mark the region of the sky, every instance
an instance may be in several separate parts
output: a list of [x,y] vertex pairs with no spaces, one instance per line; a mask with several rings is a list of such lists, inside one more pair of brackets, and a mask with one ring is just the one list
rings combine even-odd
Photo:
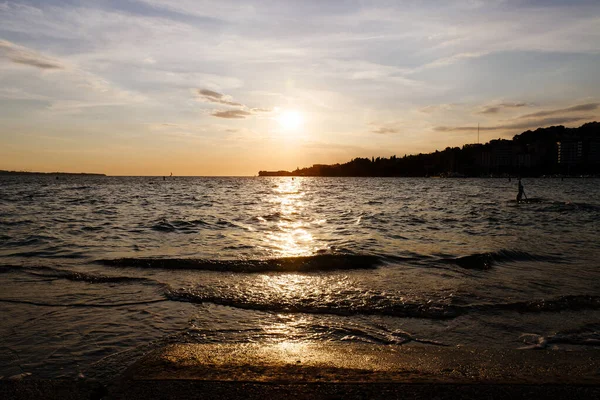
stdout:
[[481,142],[511,137],[528,129],[554,125],[577,126],[600,118],[600,1],[563,0],[318,1],[140,0],[54,0],[0,1],[0,170],[98,172],[113,175],[256,175],[259,170],[291,170],[317,164],[343,163],[357,157],[415,154],[476,142],[479,123]]

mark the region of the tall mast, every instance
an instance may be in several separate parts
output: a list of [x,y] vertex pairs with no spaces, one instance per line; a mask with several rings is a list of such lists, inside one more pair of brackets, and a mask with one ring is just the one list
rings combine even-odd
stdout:
[[477,138],[477,144],[481,143],[480,142],[479,137],[479,131],[480,131],[479,127],[479,123],[478,123]]

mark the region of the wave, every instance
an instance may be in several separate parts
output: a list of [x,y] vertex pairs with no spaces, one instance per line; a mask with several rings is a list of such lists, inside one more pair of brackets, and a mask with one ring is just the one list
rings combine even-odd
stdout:
[[80,190],[91,189],[94,187],[92,186],[86,185],[88,186],[67,187],[66,187],[62,189],[68,191],[71,190]]
[[496,252],[478,253],[460,257],[443,256],[438,258],[434,256],[411,253],[407,256],[383,255],[371,255],[344,253],[328,254],[316,254],[311,256],[289,257],[266,259],[226,260],[180,258],[135,258],[101,259],[96,262],[108,266],[119,267],[152,268],[174,270],[198,270],[249,273],[270,272],[297,272],[374,269],[385,264],[396,264],[411,263],[429,266],[439,263],[446,264],[453,264],[465,269],[486,270],[498,264],[503,263],[523,261],[536,262],[567,262],[564,258],[552,255],[537,255],[522,251],[506,250],[501,250]]
[[260,216],[255,216],[251,218],[251,220],[260,222],[264,222],[269,221],[269,222],[278,221],[282,219],[286,219],[287,218],[283,218],[283,214],[282,213],[277,211],[273,213],[267,214]]
[[71,281],[77,281],[91,283],[122,283],[145,282],[149,282],[149,279],[144,278],[121,276],[109,276],[97,274],[91,274],[73,271],[63,270],[45,267],[36,269],[44,272],[36,272],[30,269],[26,272],[32,275],[55,278],[68,280]]
[[26,300],[12,299],[6,299],[0,298],[0,303],[4,303],[21,304],[38,306],[51,307],[65,307],[88,308],[108,308],[125,306],[129,306],[144,305],[158,303],[168,301],[165,299],[158,299],[132,302],[112,303],[60,303],[42,302]]
[[562,344],[588,346],[600,346],[600,324],[596,323],[591,323],[575,329],[558,332],[554,335],[546,336],[528,333],[520,335],[520,339],[528,346],[521,347],[521,349],[541,349],[545,348],[549,345]]
[[67,199],[63,201],[68,204],[81,205],[85,205],[85,204],[89,205],[93,205],[99,203],[98,199],[90,197],[86,197],[88,198],[83,198]]
[[596,204],[584,203],[567,203],[565,204],[570,204],[576,208],[576,209],[584,211],[591,211],[595,212],[600,211],[600,205]]
[[155,281],[141,277],[115,276],[110,276],[99,274],[93,274],[56,268],[45,266],[29,267],[13,265],[7,264],[9,265],[0,265],[0,273],[19,272],[41,277],[52,278],[91,283],[126,283],[143,282],[158,283]]
[[227,220],[223,219],[218,219],[216,223],[217,226],[222,229],[225,228],[240,228],[240,226]]
[[29,219],[26,219],[22,220],[13,221],[7,220],[0,220],[0,226],[17,226],[26,225],[34,223],[34,221]]
[[168,232],[183,232],[185,233],[194,232],[195,228],[207,225],[209,224],[201,219],[189,221],[183,220],[176,220],[170,221],[166,219],[162,219],[155,224],[150,228],[157,231]]
[[588,309],[596,310],[600,309],[600,296],[590,295],[567,295],[552,299],[544,299],[529,301],[498,304],[492,304],[477,306],[472,306],[473,309],[485,311],[490,310],[500,310],[516,311],[525,313],[530,312],[547,312],[570,311],[576,311]]
[[19,266],[13,265],[0,265],[0,273],[8,273],[16,271],[21,271],[23,268]]
[[299,299],[287,302],[263,302],[250,300],[242,297],[230,297],[182,289],[178,290],[168,289],[165,294],[169,300],[196,303],[208,303],[242,309],[261,311],[288,313],[329,314],[344,316],[359,315],[379,315],[433,319],[450,319],[461,315],[452,307],[431,303],[424,304],[400,302],[396,303],[380,304],[384,302],[361,302],[353,303],[342,301],[321,302]]
[[322,342],[337,341],[350,341],[384,345],[400,345],[412,342],[445,347],[449,345],[438,341],[422,338],[400,329],[389,330],[381,326],[363,326],[350,323],[341,324],[330,321],[326,324],[322,324],[308,320],[294,325],[301,333],[290,331],[277,331],[267,332],[263,329],[248,327],[244,329],[216,329],[204,326],[202,322],[198,323],[192,319],[191,323],[192,327],[180,334],[185,337],[186,342],[198,338],[202,343],[211,342],[223,342],[223,336],[227,336],[228,340],[236,339],[246,341],[264,341],[266,337],[270,340],[280,338],[290,342],[299,339],[305,340],[307,331],[311,340]]
[[242,309],[271,312],[286,313],[327,314],[344,316],[359,315],[380,315],[404,318],[414,318],[440,320],[457,318],[462,315],[473,313],[492,313],[504,311],[510,311],[522,313],[556,312],[563,311],[577,311],[587,309],[596,310],[600,309],[600,296],[582,295],[570,295],[547,300],[546,299],[508,303],[496,303],[460,305],[437,303],[429,301],[424,303],[412,303],[376,296],[371,299],[362,299],[358,302],[337,301],[323,302],[318,302],[308,299],[301,299],[277,302],[231,296],[218,295],[183,289],[175,290],[169,288],[164,295],[170,300],[195,303],[208,303]]
[[[546,212],[553,213],[551,212],[562,213],[583,213],[587,212],[592,213],[596,213],[600,211],[600,205],[591,203],[563,201],[550,201],[546,202],[538,202],[542,203],[540,208],[535,211],[542,212]],[[529,201],[530,204],[533,201]]]
[[454,264],[466,269],[486,270],[498,263],[502,263],[520,261],[530,261],[539,262],[539,261],[562,262],[567,261],[561,257],[549,255],[537,255],[522,251],[506,250],[498,250],[500,251],[485,253],[477,253],[465,256],[453,258],[441,258],[439,261],[443,263]]
[[21,238],[14,238],[16,239],[9,238],[6,243],[3,244],[7,247],[27,247],[37,245],[47,244],[56,242],[58,240],[55,236],[39,235],[32,235]]
[[289,257],[259,260],[220,260],[173,258],[164,259],[158,258],[125,258],[97,261],[104,265],[118,267],[155,268],[174,270],[179,269],[236,272],[246,273],[269,272],[297,272],[366,269],[374,269],[384,262],[380,257],[368,255],[332,254],[321,254],[311,256]]
[[51,258],[76,259],[83,259],[89,257],[86,253],[82,251],[71,251],[55,246],[46,250],[17,252],[9,254],[7,255],[11,257],[36,258]]

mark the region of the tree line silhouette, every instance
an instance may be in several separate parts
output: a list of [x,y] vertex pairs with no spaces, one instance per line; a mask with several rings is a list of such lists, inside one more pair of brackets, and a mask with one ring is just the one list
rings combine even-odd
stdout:
[[589,122],[577,128],[567,128],[563,126],[555,126],[530,130],[514,136],[511,140],[499,139],[483,144],[466,144],[461,148],[455,147],[424,154],[384,157],[356,158],[346,163],[329,165],[319,164],[290,171],[259,171],[259,176],[302,176],[413,177],[439,176],[446,177],[466,176],[471,177],[518,175],[523,176],[600,174],[600,122]]

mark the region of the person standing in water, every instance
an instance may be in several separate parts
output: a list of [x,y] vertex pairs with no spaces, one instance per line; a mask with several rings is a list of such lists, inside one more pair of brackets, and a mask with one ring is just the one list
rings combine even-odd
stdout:
[[524,194],[524,189],[521,180],[520,176],[518,179],[518,193],[516,199],[517,202],[520,202],[522,197]]

